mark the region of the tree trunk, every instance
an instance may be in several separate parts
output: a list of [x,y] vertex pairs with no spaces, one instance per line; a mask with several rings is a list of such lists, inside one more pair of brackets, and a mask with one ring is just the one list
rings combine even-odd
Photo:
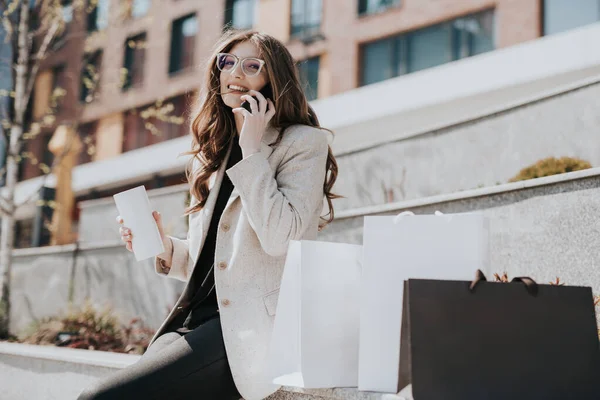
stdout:
[[26,89],[26,78],[30,51],[27,40],[29,13],[29,1],[24,1],[21,6],[20,19],[18,31],[18,58],[16,66],[14,112],[14,121],[11,128],[6,164],[6,193],[5,197],[7,204],[11,207],[9,214],[2,217],[2,229],[0,237],[0,338],[9,336],[10,302],[10,289],[14,228],[15,224],[14,217],[14,197],[18,175],[18,165],[16,157],[19,153],[22,139],[24,118],[26,107],[25,101]]

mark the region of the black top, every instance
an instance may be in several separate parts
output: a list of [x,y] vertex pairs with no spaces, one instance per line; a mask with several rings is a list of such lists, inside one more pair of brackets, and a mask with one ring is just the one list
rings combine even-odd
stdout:
[[[221,216],[233,190],[233,184],[225,172],[218,195],[205,241],[200,255],[197,261],[190,279],[191,291],[194,295],[189,304],[172,322],[172,329],[180,333],[187,333],[214,316],[218,315],[218,304],[216,295],[214,273],[214,262],[216,241],[219,221]],[[237,134],[233,140],[232,148],[226,168],[229,169],[242,159],[242,154]]]

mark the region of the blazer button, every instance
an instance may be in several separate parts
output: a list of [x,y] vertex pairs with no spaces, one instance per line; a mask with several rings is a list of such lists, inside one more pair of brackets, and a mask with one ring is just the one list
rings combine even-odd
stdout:
[[227,265],[227,263],[223,261],[222,261],[218,263],[218,267],[221,271],[222,270],[226,269]]
[[221,301],[221,305],[224,306],[228,306],[230,305],[230,301],[228,299],[224,299]]
[[225,232],[228,232],[230,229],[230,225],[226,223],[225,222],[222,226],[222,230]]

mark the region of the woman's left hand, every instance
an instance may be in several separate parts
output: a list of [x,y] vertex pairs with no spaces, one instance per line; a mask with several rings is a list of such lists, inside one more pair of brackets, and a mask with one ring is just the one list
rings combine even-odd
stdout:
[[[275,114],[274,104],[270,99],[266,99],[259,91],[251,90],[240,98],[250,103],[251,113],[241,106],[232,110],[234,114],[242,114],[244,117],[244,122],[240,133],[239,144],[246,156],[260,151],[260,142],[270,120]],[[259,100],[256,102],[255,96]]]

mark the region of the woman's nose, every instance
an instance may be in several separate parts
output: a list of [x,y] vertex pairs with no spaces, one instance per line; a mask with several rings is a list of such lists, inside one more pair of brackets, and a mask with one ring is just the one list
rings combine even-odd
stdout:
[[241,78],[243,73],[242,70],[241,63],[238,62],[237,65],[234,66],[230,73],[233,76],[237,78]]

